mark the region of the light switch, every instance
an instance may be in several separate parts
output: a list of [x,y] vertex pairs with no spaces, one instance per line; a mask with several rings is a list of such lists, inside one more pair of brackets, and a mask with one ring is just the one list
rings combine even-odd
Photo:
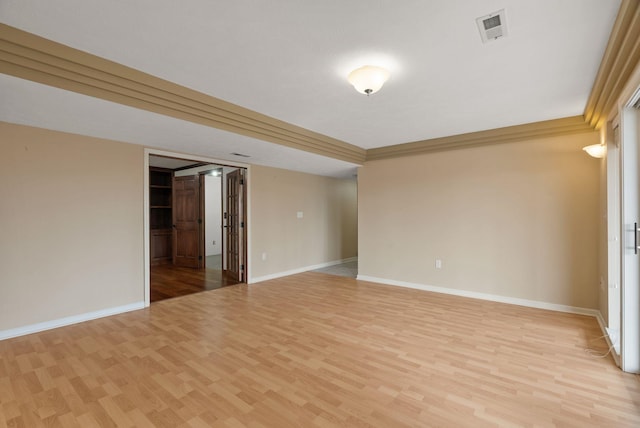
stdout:
[[303,218],[303,213],[302,211],[298,211],[297,214],[297,218]]

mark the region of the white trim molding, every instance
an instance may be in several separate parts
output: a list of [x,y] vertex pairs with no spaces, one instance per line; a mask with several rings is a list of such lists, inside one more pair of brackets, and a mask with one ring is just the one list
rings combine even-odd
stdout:
[[124,313],[136,310],[142,309],[146,306],[144,301],[129,304],[71,316],[49,321],[29,325],[7,330],[0,331],[0,340],[3,340],[26,335],[43,331],[57,328],[92,320],[105,317]]
[[358,275],[358,280],[382,284],[417,289],[432,292],[459,296],[522,306],[568,313],[592,316],[597,317],[600,312],[595,309],[583,308],[532,300],[518,298],[456,289],[392,280],[362,275]]
[[253,278],[249,278],[248,284],[253,284],[265,281],[310,271],[345,263],[356,261],[358,260],[358,257],[353,257],[344,259],[332,261],[314,265],[303,267],[281,272],[276,273]]
[[599,310],[595,316],[598,323],[608,347],[611,351],[611,353],[617,366],[621,368],[620,349],[620,340],[619,331],[617,337],[612,340],[610,336],[610,330],[607,328],[606,323],[600,311]]

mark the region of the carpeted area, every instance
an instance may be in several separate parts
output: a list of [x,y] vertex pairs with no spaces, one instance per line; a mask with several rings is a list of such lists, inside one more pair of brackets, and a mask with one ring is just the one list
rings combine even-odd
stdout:
[[322,273],[345,277],[356,278],[358,273],[358,260],[348,262],[327,267],[312,271]]
[[206,260],[205,265],[207,270],[221,270],[222,268],[222,254],[216,254],[218,255],[214,255],[206,256]]

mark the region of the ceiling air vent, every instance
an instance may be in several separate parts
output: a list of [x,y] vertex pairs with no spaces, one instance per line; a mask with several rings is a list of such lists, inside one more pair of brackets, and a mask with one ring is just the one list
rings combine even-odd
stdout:
[[486,43],[507,35],[506,21],[504,8],[501,10],[496,12],[476,19],[477,23],[483,43]]

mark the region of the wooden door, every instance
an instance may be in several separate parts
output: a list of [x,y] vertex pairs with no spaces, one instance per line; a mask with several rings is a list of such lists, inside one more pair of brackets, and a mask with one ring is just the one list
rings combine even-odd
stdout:
[[200,181],[198,175],[191,176],[175,177],[173,181],[173,264],[179,266],[196,268],[200,267],[201,260],[200,247],[200,228],[201,224],[200,211]]
[[244,282],[246,278],[245,263],[245,213],[244,170],[239,169],[228,174],[226,182],[227,190],[227,224],[225,225],[226,231],[226,274],[231,279],[240,282]]

